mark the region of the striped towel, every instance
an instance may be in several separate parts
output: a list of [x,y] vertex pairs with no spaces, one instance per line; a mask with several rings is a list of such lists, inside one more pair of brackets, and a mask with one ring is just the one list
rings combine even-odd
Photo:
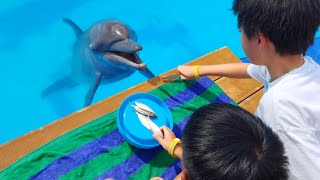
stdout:
[[[177,159],[172,157],[160,146],[153,149],[145,150],[136,148],[128,144],[118,131],[116,120],[117,110],[99,118],[66,134],[61,136],[32,152],[9,166],[0,173],[0,179],[95,179],[101,179],[112,178],[116,180],[121,179],[147,179],[151,177],[160,176],[166,179],[173,179],[181,170],[181,162]],[[204,77],[197,81],[182,81],[178,80],[161,86],[156,89],[149,92],[163,100],[171,110],[174,122],[173,130],[179,138],[183,129],[193,111],[202,106],[210,103],[223,102],[235,104],[214,82],[207,77]]]

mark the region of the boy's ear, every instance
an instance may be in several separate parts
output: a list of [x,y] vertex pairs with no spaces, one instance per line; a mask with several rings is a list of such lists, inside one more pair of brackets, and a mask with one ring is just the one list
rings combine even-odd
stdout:
[[263,33],[259,32],[258,31],[257,36],[258,44],[264,46],[267,42],[268,41],[266,37],[265,37]]
[[190,179],[187,173],[187,170],[184,168],[181,173],[181,180],[190,180]]

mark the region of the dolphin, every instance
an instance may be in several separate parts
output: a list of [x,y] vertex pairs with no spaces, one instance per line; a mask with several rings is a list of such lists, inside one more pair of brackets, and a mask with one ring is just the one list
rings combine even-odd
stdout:
[[92,81],[92,83],[85,97],[85,107],[90,105],[95,93],[101,82],[104,79],[109,82],[117,81],[130,75],[137,70],[147,78],[152,78],[155,76],[146,66],[139,57],[138,52],[142,50],[142,46],[137,43],[137,35],[129,26],[120,21],[114,19],[104,20],[92,25],[88,30],[84,31],[75,23],[71,20],[63,17],[63,22],[64,22],[72,27],[76,35],[77,39],[73,48],[73,54],[71,60],[71,75],[67,77],[61,78],[42,91],[42,97],[45,97],[51,93],[63,87],[73,87],[77,85],[79,81],[83,80],[83,78]]

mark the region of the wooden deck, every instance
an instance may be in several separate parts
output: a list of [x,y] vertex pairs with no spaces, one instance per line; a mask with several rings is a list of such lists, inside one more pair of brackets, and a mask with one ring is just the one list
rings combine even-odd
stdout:
[[[165,83],[163,83],[160,77],[166,74],[168,74],[177,70],[173,69],[159,76],[124,91],[97,103],[89,107],[80,110],[70,115],[53,122],[45,126],[41,130],[39,129],[35,130],[18,138],[8,142],[0,146],[1,161],[0,162],[0,170],[1,170],[32,151],[52,140],[103,115],[116,110],[122,101],[129,95],[139,92],[147,92]],[[263,85],[256,81],[251,79],[236,79],[213,76],[211,78],[236,102],[243,108],[253,113],[257,107],[259,101],[262,95]],[[232,63],[241,62],[228,48],[225,47],[220,49],[187,63],[189,65],[203,65],[207,64],[211,65],[216,64]]]

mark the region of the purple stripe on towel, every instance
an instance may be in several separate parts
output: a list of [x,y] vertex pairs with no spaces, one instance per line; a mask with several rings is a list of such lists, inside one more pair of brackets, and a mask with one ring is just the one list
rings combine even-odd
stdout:
[[232,101],[233,100],[229,98],[231,97],[228,97],[224,92],[222,93],[211,102],[211,104],[216,103],[231,103]]
[[30,179],[56,179],[61,176],[65,174],[74,168],[81,165],[107,151],[117,146],[125,141],[117,129],[108,134],[83,146],[72,152],[56,160],[37,173],[37,174],[33,175]]
[[174,162],[170,167],[165,170],[165,172],[160,176],[165,180],[169,180],[173,179],[181,172],[182,168],[182,164],[180,160],[178,160]]
[[209,78],[205,76],[197,81],[193,84],[184,90],[177,94],[164,100],[164,101],[168,106],[171,109],[178,107],[183,104],[200,95],[201,94],[211,86],[213,85],[213,81]]

